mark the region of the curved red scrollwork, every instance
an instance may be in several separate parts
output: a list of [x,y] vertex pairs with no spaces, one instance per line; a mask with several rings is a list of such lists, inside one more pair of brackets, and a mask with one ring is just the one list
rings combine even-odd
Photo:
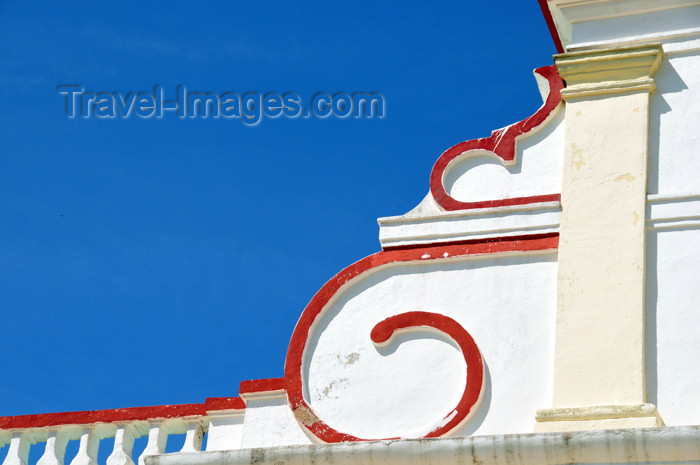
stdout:
[[379,344],[388,343],[394,335],[400,332],[422,327],[436,329],[449,336],[459,347],[466,363],[467,371],[466,385],[458,405],[445,417],[443,425],[428,433],[425,437],[438,437],[447,433],[466,420],[478,402],[482,393],[484,381],[484,367],[481,355],[472,337],[458,322],[444,315],[434,313],[414,311],[401,314],[387,318],[375,326],[371,332],[371,338],[374,343]]
[[[477,346],[470,334],[456,321],[444,315],[434,313],[414,311],[392,316],[378,323],[372,330],[370,335],[371,339],[375,344],[382,345],[390,342],[394,335],[404,331],[413,330],[417,328],[428,328],[435,329],[449,336],[459,347],[466,363],[466,385],[462,395],[456,407],[447,414],[439,426],[422,437],[439,437],[451,431],[467,419],[480,399],[484,383],[484,367],[482,358]],[[316,436],[326,442],[337,442],[374,440],[378,438],[364,439],[340,432],[320,420],[303,399],[297,398],[293,405],[294,413],[298,420]]]
[[[558,234],[481,241],[474,243],[450,244],[382,251],[367,257],[345,268],[323,286],[311,300],[303,312],[292,334],[285,363],[284,385],[290,407],[299,423],[318,439],[329,443],[366,440],[333,429],[316,416],[304,397],[303,362],[308,340],[316,322],[326,306],[342,288],[371,270],[391,264],[449,259],[479,255],[510,252],[556,249],[558,244]],[[468,376],[467,389],[455,410],[455,417],[440,430],[431,432],[431,436],[439,436],[466,419],[473,410],[483,386],[483,365],[479,352],[469,334],[456,322],[442,315],[420,312],[409,312],[389,319],[390,323],[379,323],[375,341],[383,340],[381,336],[414,326],[434,328],[448,335],[457,343],[465,355]]]
[[493,153],[506,164],[511,164],[515,162],[515,155],[516,139],[520,136],[533,130],[545,122],[558,106],[561,101],[561,94],[564,84],[557,71],[555,65],[535,69],[535,73],[545,78],[549,84],[549,92],[545,102],[535,114],[519,122],[493,132],[491,136],[462,142],[446,150],[435,163],[430,176],[430,190],[434,199],[443,209],[448,211],[527,204],[560,200],[560,193],[552,194],[471,202],[463,202],[455,199],[448,194],[443,183],[445,173],[449,165],[466,152],[475,151],[485,151]]

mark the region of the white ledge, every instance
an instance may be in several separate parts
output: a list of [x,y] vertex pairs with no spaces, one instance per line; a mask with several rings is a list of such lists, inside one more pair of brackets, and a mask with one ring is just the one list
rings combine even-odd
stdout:
[[405,215],[378,219],[380,230],[379,238],[383,248],[491,238],[552,233],[558,231],[561,206],[559,201],[530,204],[424,214],[424,216]]
[[663,45],[664,55],[671,55],[685,53],[700,49],[700,28],[688,28],[667,33],[644,34],[629,37],[623,40],[615,39],[607,40],[603,40],[595,42],[581,43],[567,47],[567,52],[572,52],[589,50],[601,48],[608,48],[616,46],[628,46],[639,45],[647,43],[660,43]]
[[677,229],[681,229],[696,228],[700,226],[700,194],[696,193],[680,193],[671,195],[647,195],[647,202],[646,225],[648,230]]
[[647,417],[658,416],[658,412],[656,406],[648,403],[643,404],[629,405],[608,405],[584,407],[543,409],[536,412],[536,418],[537,422],[576,420],[574,421],[590,420]]
[[500,435],[457,438],[389,440],[381,441],[348,443],[307,445],[211,452],[166,454],[147,458],[146,465],[274,465],[278,464],[291,465],[330,463],[337,465],[375,465],[414,464],[451,465],[456,463],[486,465],[539,465],[641,463],[687,464],[700,462],[700,427],[696,426],[668,427],[588,431],[571,433],[549,433]]

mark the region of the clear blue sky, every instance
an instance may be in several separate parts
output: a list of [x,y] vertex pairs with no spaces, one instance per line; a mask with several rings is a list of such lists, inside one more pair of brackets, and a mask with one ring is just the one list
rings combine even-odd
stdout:
[[[289,336],[305,305],[324,282],[350,263],[379,250],[377,217],[406,213],[427,194],[430,169],[442,151],[463,140],[480,137],[531,114],[542,104],[531,69],[551,64],[555,48],[536,1],[460,2],[206,2],[44,2],[41,6],[16,0],[0,2],[0,80],[3,89],[0,116],[0,352],[3,356],[0,390],[0,416],[49,412],[202,402],[206,397],[235,396],[240,380],[282,376]],[[246,127],[236,120],[126,119],[67,119],[57,84],[79,84],[89,90],[127,93],[151,90],[155,84],[172,93],[179,83],[196,90],[217,92],[294,91],[307,98],[319,91],[378,91],[386,98],[386,117],[380,120],[298,119],[263,120],[258,127]]]

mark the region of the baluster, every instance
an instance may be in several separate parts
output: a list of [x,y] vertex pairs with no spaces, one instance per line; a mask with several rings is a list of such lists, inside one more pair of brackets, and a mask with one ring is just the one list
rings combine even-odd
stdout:
[[48,434],[48,438],[46,442],[45,449],[43,454],[37,463],[37,465],[63,465],[68,439],[65,434],[63,434],[58,430],[51,430]]
[[7,455],[2,465],[27,465],[29,453],[30,444],[23,432],[17,432],[12,434],[10,444]]
[[148,456],[163,454],[164,453],[168,435],[164,421],[151,421],[150,423],[148,439],[147,445],[138,460],[138,465],[145,465],[145,458]]
[[133,426],[128,424],[119,424],[117,427],[114,443],[114,448],[106,462],[107,465],[134,465],[132,456],[134,441]]
[[201,422],[197,420],[189,422],[188,421],[185,441],[182,448],[180,452],[197,452],[201,451],[202,442],[203,438],[203,430]]
[[92,428],[85,428],[81,436],[80,441],[79,449],[77,454],[71,462],[70,465],[97,465],[97,457],[99,445],[99,437],[93,433]]

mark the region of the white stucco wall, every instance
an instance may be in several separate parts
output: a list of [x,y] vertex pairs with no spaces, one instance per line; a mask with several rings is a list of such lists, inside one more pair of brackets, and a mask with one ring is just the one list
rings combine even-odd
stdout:
[[244,412],[210,412],[210,424],[208,429],[208,433],[206,449],[210,451],[237,449],[241,447],[241,443],[243,432]]
[[[602,41],[621,41],[652,34],[663,34],[672,31],[680,31],[698,27],[698,18],[700,14],[700,5],[683,8],[672,8],[665,10],[656,10],[628,16],[612,17],[606,19],[594,18],[588,21],[575,22],[573,29],[573,44],[579,44],[592,43]],[[692,2],[678,2],[674,0],[658,0],[648,3],[665,4],[669,5],[673,2],[686,5]],[[587,7],[594,13],[594,5]],[[608,11],[607,14],[614,15],[613,11]],[[620,11],[625,11],[625,7],[621,7]],[[650,10],[655,9],[650,5]],[[639,9],[644,12],[644,7]]]
[[370,339],[370,332],[377,323],[390,316],[411,311],[435,312],[453,318],[469,332],[479,347],[487,368],[485,389],[481,406],[458,434],[488,434],[531,431],[535,410],[550,401],[552,385],[551,373],[556,289],[556,254],[533,253],[508,256],[490,256],[385,266],[352,281],[327,307],[311,334],[304,365],[308,402],[318,416],[335,429],[364,438],[415,437],[428,433],[456,404],[465,386],[464,361],[456,347],[443,335],[421,331],[400,336],[386,348],[377,348]]
[[[700,287],[697,282],[700,271],[700,41],[693,37],[675,40],[665,46],[668,55],[656,75],[657,91],[652,95],[650,125],[650,157],[648,191],[650,195],[647,210],[647,277],[646,281],[647,387],[649,401],[656,404],[666,425],[700,425],[700,339],[697,332],[700,327]],[[700,16],[694,19],[700,24]]]
[[697,332],[700,327],[700,286],[698,280],[700,265],[700,228],[650,231],[648,235],[647,318],[647,389],[650,402],[655,403],[666,425],[700,425],[700,337]]
[[700,55],[698,49],[669,55],[663,62],[656,76],[657,91],[652,95],[650,110],[650,165],[648,190],[649,194],[660,194],[667,195],[683,193],[700,193],[700,99]]
[[288,445],[311,444],[311,440],[296,421],[289,407],[285,393],[283,392],[260,398],[251,398],[246,400],[246,411],[242,434],[241,448],[255,448]]

